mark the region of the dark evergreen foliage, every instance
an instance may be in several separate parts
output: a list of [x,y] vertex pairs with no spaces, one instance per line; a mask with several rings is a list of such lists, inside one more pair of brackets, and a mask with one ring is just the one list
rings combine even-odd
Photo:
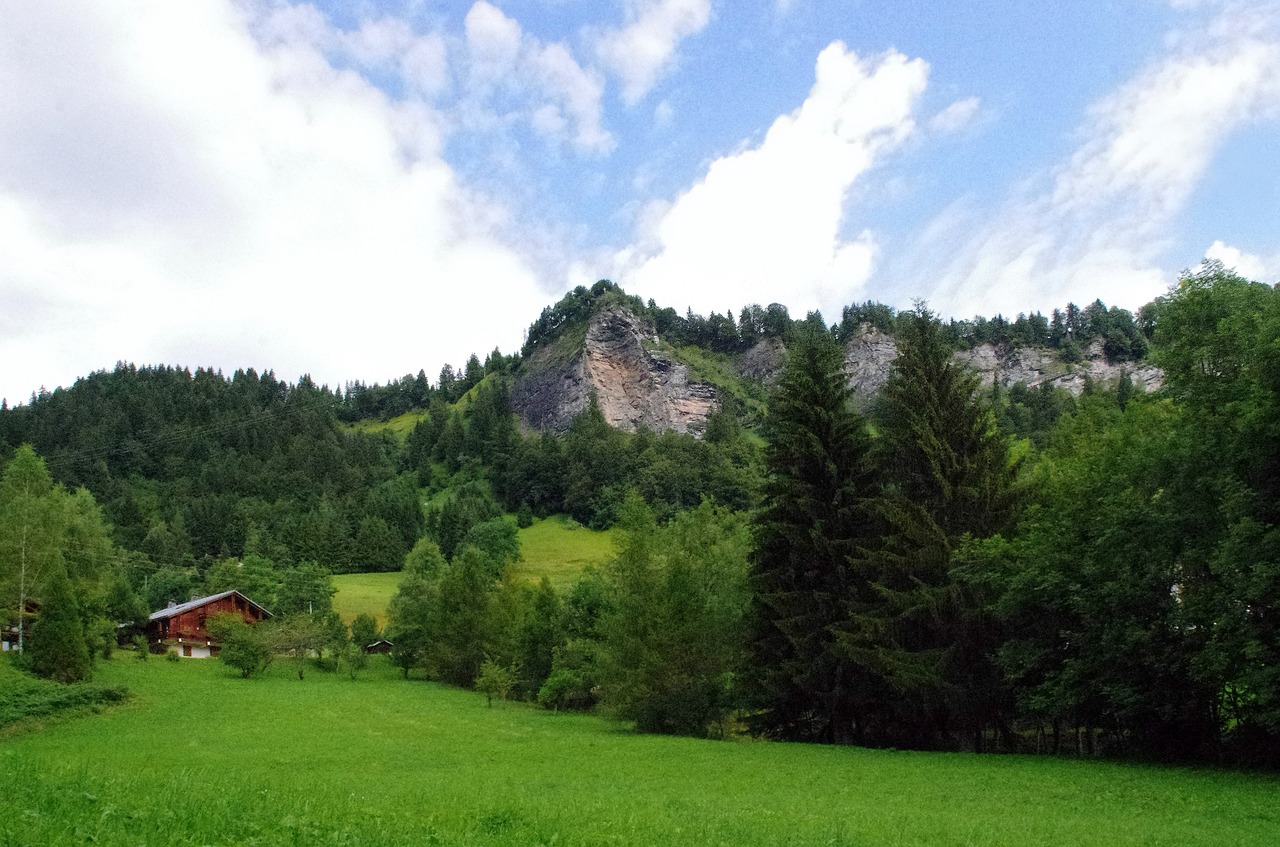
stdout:
[[67,683],[87,680],[91,674],[90,660],[80,606],[64,567],[53,568],[45,587],[41,612],[32,628],[26,658],[29,669],[37,675]]
[[861,673],[836,647],[834,628],[849,617],[851,609],[874,600],[871,583],[851,570],[849,561],[878,536],[877,521],[868,506],[876,482],[869,462],[870,438],[864,420],[851,408],[850,395],[842,377],[842,353],[835,341],[813,324],[796,334],[770,403],[766,432],[764,506],[756,521],[753,584],[755,600],[752,642],[757,730],[775,737],[844,742],[855,741],[864,726],[864,712],[885,693],[877,680]]
[[104,508],[123,546],[146,552],[155,564],[181,569],[205,565],[218,558],[262,551],[281,561],[319,560],[339,571],[366,564],[354,560],[356,537],[366,517],[380,517],[391,530],[401,559],[422,527],[415,493],[397,495],[378,486],[393,480],[395,447],[384,440],[344,430],[338,423],[339,398],[305,378],[292,387],[271,375],[239,370],[229,379],[216,372],[165,367],[143,368],[122,364],[109,372],[99,372],[3,414],[9,431],[36,446],[60,482],[89,489]]
[[962,727],[974,738],[1000,720],[1004,703],[999,678],[989,659],[999,636],[982,612],[982,604],[952,573],[954,552],[967,538],[985,538],[1006,529],[1014,516],[1014,467],[1006,436],[998,432],[993,415],[979,393],[977,377],[955,361],[938,321],[920,306],[899,322],[899,355],[880,399],[876,453],[886,484],[875,505],[885,533],[875,546],[856,558],[855,570],[876,588],[873,600],[856,605],[840,636],[846,655],[867,673],[886,681],[896,694],[873,718],[869,731],[883,741],[925,746],[951,743],[954,731]]

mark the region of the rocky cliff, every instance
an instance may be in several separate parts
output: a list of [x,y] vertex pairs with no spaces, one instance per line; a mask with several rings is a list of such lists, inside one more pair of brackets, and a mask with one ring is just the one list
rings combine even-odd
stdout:
[[593,315],[586,326],[585,338],[568,334],[546,348],[533,352],[523,364],[512,391],[512,406],[528,428],[564,432],[595,395],[605,421],[629,433],[641,428],[699,434],[704,430],[707,416],[719,406],[715,386],[691,378],[688,368],[660,350],[649,329],[631,312],[616,306],[607,306]]
[[[589,321],[530,354],[523,362],[512,390],[512,405],[527,429],[564,432],[595,395],[605,420],[623,431],[647,430],[702,434],[708,415],[720,406],[720,392],[710,383],[692,378],[688,367],[662,350],[650,327],[628,309],[612,303],[598,310]],[[1101,383],[1117,380],[1126,371],[1136,386],[1150,392],[1163,386],[1163,372],[1152,365],[1107,362],[1100,339],[1087,347],[1079,364],[1062,363],[1052,350],[1033,348],[1004,349],[987,344],[955,353],[956,360],[980,372],[984,386],[996,381],[1006,388],[1020,382],[1032,387],[1047,383],[1079,395],[1088,380]],[[879,392],[887,380],[898,351],[893,337],[865,324],[845,345],[844,370],[855,397],[864,404]],[[761,341],[737,360],[738,373],[750,380],[771,384],[780,371],[786,350],[780,340],[772,338]]]
[[[1081,362],[1073,365],[1060,361],[1052,350],[1036,348],[1004,349],[987,344],[955,353],[955,359],[981,373],[984,386],[997,380],[1004,388],[1019,383],[1034,387],[1047,382],[1078,396],[1083,390],[1087,380],[1102,383],[1119,379],[1122,373],[1128,373],[1135,386],[1147,391],[1157,391],[1163,384],[1163,370],[1150,364],[1109,363],[1103,354],[1102,341],[1098,338],[1085,349]],[[859,333],[845,347],[845,372],[851,388],[860,399],[868,399],[876,394],[887,381],[897,350],[893,337],[864,324]]]

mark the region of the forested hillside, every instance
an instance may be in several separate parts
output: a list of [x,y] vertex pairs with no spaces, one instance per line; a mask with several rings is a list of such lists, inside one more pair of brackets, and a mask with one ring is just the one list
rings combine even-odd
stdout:
[[[111,623],[192,593],[237,587],[290,614],[329,615],[325,573],[404,569],[389,615],[396,662],[410,672],[563,708],[603,708],[648,730],[719,736],[747,730],[784,739],[937,748],[1136,753],[1273,763],[1280,761],[1280,517],[1279,513],[1280,293],[1207,264],[1137,315],[1098,304],[1041,315],[942,322],[922,307],[902,313],[872,302],[849,307],[834,326],[815,314],[795,321],[778,305],[703,318],[641,303],[607,281],[577,289],[537,318],[520,355],[472,357],[464,368],[339,391],[256,373],[119,365],[0,413],[4,466],[3,603],[9,618],[37,621],[71,592],[99,647]],[[530,361],[573,358],[601,310],[624,310],[654,333],[645,343],[714,388],[719,399],[698,434],[613,428],[592,399],[560,433],[520,425],[510,400]],[[515,527],[555,513],[594,528],[620,527],[619,557],[566,591],[519,585],[504,575],[520,554]],[[1067,363],[1099,345],[1121,376],[1074,396],[1046,380],[1034,386],[983,382],[955,353],[980,344],[1045,348]],[[869,405],[852,403],[845,345],[869,327],[893,332],[897,351],[881,395]],[[345,630],[327,617],[326,630],[295,634],[293,653],[342,648]],[[1149,394],[1136,389],[1122,366],[1141,359],[1164,368],[1165,388]],[[745,366],[762,346],[784,357],[765,375]],[[28,535],[44,537],[41,565],[27,570]],[[403,438],[375,424],[396,417]]]

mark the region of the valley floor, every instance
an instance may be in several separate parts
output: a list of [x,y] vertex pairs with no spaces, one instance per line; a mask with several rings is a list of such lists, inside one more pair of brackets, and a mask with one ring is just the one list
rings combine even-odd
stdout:
[[640,735],[598,717],[550,713],[521,703],[486,706],[483,696],[404,679],[380,657],[357,680],[311,670],[303,681],[278,662],[262,677],[243,681],[214,661],[140,662],[125,651],[99,666],[95,684],[128,686],[136,695],[127,704],[0,740],[0,846],[96,843],[102,845],[304,844],[309,845],[1010,845],[1273,845],[1280,828],[1280,781],[1271,776],[1030,757],[911,753],[750,742],[713,742]]

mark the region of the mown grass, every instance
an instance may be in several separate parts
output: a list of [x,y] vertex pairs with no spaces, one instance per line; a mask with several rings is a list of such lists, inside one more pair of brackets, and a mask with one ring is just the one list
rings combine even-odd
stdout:
[[[615,530],[594,531],[580,525],[565,516],[555,516],[535,522],[531,527],[519,530],[522,560],[513,565],[513,574],[518,581],[535,584],[545,575],[560,590],[568,589],[587,567],[601,565],[616,555]],[[373,615],[383,627],[386,623],[386,609],[399,584],[401,573],[336,574],[332,579],[337,592],[334,597],[334,608],[347,623],[362,613]]]
[[369,614],[377,620],[380,627],[385,627],[387,620],[387,607],[402,577],[400,572],[383,573],[342,574],[333,576],[333,583],[337,591],[333,599],[333,606],[344,622],[349,623],[360,614]]
[[617,555],[616,530],[595,531],[587,528],[562,514],[538,521],[518,531],[522,558],[513,568],[516,578],[536,584],[544,575],[559,589],[568,588],[587,567],[602,565]]
[[212,661],[137,662],[126,656],[105,664],[98,675],[137,692],[132,705],[0,742],[0,845],[80,844],[151,846],[220,844],[393,845],[1012,845],[1273,845],[1280,826],[1280,781],[1264,776],[1039,758],[907,753],[748,742],[709,742],[632,734],[616,724],[588,716],[557,714],[517,703],[486,708],[483,697],[414,680],[405,682],[382,660],[357,680],[312,672],[300,683],[286,667],[273,666],[262,678],[239,680]]

